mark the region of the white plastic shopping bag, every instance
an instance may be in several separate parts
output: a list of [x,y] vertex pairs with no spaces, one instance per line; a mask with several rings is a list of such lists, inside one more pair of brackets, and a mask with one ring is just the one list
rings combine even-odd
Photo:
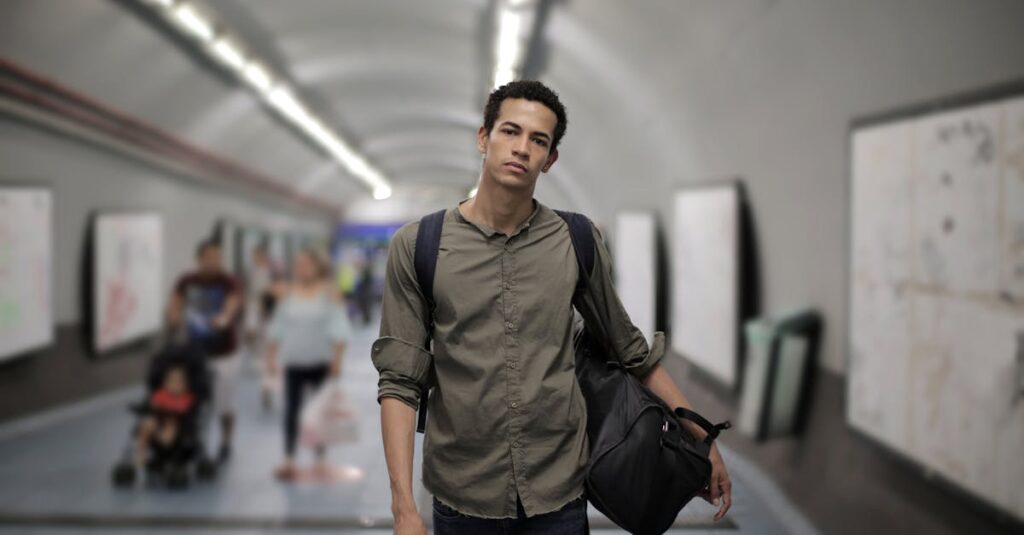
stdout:
[[334,445],[356,441],[358,432],[358,421],[354,406],[349,401],[340,385],[337,381],[329,381],[311,398],[303,409],[300,421],[300,443],[306,447],[311,447]]

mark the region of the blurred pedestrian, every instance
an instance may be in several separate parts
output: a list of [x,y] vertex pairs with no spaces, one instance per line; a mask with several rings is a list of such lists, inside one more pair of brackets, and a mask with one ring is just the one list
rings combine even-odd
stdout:
[[[252,250],[250,263],[245,272],[245,326],[243,339],[246,353],[252,360],[262,353],[266,326],[272,314],[276,300],[274,284],[281,281],[281,272],[272,264],[267,245],[261,243]],[[264,409],[268,410],[272,407],[273,393],[273,383],[264,377],[261,390],[261,398]]]
[[181,330],[188,343],[195,344],[202,348],[207,357],[214,376],[213,401],[213,413],[219,417],[221,432],[217,457],[222,463],[230,457],[235,416],[234,399],[241,358],[238,354],[237,330],[242,301],[241,287],[236,279],[225,271],[220,243],[211,239],[200,243],[196,250],[197,269],[181,276],[174,287],[168,307],[168,321],[172,329]]
[[[285,459],[275,471],[276,477],[290,479],[296,475],[295,458],[300,414],[306,389],[319,389],[328,377],[334,379],[340,377],[343,354],[348,340],[351,336],[351,328],[342,298],[328,278],[329,264],[312,249],[304,249],[295,257],[292,283],[281,292],[279,304],[267,330],[267,367],[270,373],[283,373],[285,386],[284,439]],[[322,446],[317,449],[317,467],[323,469],[325,452]]]
[[359,314],[361,318],[363,326],[368,326],[372,320],[372,310],[375,298],[376,290],[375,278],[374,276],[372,263],[367,257],[362,263],[360,267],[358,280],[355,287],[354,296]]

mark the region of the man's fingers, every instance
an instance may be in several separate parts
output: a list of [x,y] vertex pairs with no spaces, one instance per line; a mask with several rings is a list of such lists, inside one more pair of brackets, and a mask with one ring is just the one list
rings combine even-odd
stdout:
[[724,517],[730,508],[731,506],[731,481],[725,479],[722,483],[722,501],[721,506],[717,514],[715,515],[714,520],[717,521]]
[[721,494],[721,491],[718,478],[717,477],[712,479],[709,488],[709,495],[713,504],[718,505],[715,503]]

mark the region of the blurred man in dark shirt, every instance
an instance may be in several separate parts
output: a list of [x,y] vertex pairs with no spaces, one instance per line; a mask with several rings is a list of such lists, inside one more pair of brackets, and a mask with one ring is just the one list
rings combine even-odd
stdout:
[[234,417],[234,393],[241,360],[237,350],[238,344],[237,327],[241,305],[242,294],[240,285],[235,278],[224,270],[221,247],[217,241],[209,240],[199,244],[196,251],[197,269],[181,276],[177,282],[171,295],[168,313],[168,321],[173,330],[182,330],[189,343],[198,345],[206,352],[214,378],[213,398],[214,414],[220,415],[221,437],[218,457],[222,462],[230,456]]

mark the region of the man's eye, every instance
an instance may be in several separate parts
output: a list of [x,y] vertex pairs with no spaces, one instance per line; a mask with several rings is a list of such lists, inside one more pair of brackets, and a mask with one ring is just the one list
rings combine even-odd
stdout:
[[507,128],[505,129],[503,129],[502,132],[508,135],[514,135],[515,133],[515,131],[511,129]]
[[547,142],[545,140],[541,139],[534,139],[535,143],[536,143],[540,146],[545,147],[547,146]]

